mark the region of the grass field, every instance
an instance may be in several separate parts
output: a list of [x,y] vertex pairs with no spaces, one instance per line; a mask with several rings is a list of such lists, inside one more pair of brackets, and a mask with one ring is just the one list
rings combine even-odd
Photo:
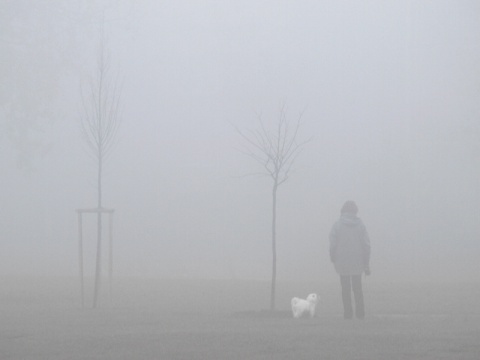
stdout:
[[[105,293],[99,309],[81,308],[76,281],[39,279],[35,280],[3,279],[0,294],[0,359],[63,359],[334,359],[480,359],[480,284],[385,284],[365,283],[367,318],[363,321],[346,321],[341,317],[340,298],[338,284],[303,284],[282,283],[278,284],[277,311],[275,315],[263,310],[268,304],[268,283],[239,281],[216,281],[116,280],[112,302]],[[320,294],[321,300],[317,317],[311,320],[293,320],[289,312],[289,301],[292,296],[304,297],[312,290]]]

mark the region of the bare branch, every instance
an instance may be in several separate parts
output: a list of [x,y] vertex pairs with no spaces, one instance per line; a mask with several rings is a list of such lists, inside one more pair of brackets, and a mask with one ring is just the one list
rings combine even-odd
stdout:
[[114,146],[121,120],[121,101],[122,85],[117,74],[112,74],[111,67],[111,60],[106,43],[104,34],[102,32],[94,77],[88,83],[88,87],[81,89],[81,97],[82,113],[80,119],[82,135],[88,147],[90,153],[93,154],[98,162],[98,177],[99,207],[101,203],[101,188],[102,168],[104,162]]
[[297,139],[301,125],[304,111],[301,112],[293,127],[287,118],[285,102],[280,106],[278,120],[274,131],[269,131],[264,124],[261,114],[257,114],[259,126],[258,130],[245,132],[233,125],[236,131],[245,141],[246,149],[243,153],[249,156],[262,166],[265,174],[271,176],[277,186],[283,184],[289,177],[294,163],[304,146],[310,139],[300,142]]

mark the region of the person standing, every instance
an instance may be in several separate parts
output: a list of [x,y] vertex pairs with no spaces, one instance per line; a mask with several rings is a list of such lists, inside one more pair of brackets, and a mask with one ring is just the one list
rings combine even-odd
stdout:
[[352,304],[352,290],[354,295],[355,305],[355,316],[359,319],[364,319],[365,313],[364,299],[362,285],[362,274],[370,275],[370,270],[369,266],[370,258],[370,240],[366,228],[361,219],[357,216],[358,208],[354,201],[348,201],[341,207],[341,216],[333,225],[329,236],[330,244],[330,259],[334,265],[336,271],[340,277],[344,315],[344,319],[352,319],[354,314]]

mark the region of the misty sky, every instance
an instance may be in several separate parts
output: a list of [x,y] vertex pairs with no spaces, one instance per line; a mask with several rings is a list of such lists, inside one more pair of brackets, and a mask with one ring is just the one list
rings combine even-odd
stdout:
[[[77,275],[77,226],[75,209],[96,206],[95,163],[88,155],[80,130],[81,88],[94,74],[102,8],[112,64],[123,80],[123,121],[104,179],[104,205],[115,209],[115,272],[117,276],[270,279],[271,178],[247,175],[261,171],[261,167],[241,152],[242,140],[233,128],[257,129],[259,112],[268,127],[275,124],[281,104],[286,104],[288,118],[294,122],[304,110],[300,139],[312,138],[295,164],[295,173],[278,191],[278,279],[329,280],[336,278],[328,257],[328,234],[345,200],[355,200],[371,237],[373,278],[380,280],[479,280],[480,268],[480,166],[480,3],[476,1],[269,1],[50,1],[0,1],[0,75],[4,80],[0,86],[0,275]],[[86,220],[88,272],[93,275],[94,216]]]

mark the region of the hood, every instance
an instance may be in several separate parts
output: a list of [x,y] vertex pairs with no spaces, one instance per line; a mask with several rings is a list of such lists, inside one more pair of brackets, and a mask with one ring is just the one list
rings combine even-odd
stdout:
[[343,225],[350,226],[356,226],[360,224],[361,224],[361,219],[356,216],[356,215],[349,213],[343,213],[342,215],[341,213],[340,221]]

